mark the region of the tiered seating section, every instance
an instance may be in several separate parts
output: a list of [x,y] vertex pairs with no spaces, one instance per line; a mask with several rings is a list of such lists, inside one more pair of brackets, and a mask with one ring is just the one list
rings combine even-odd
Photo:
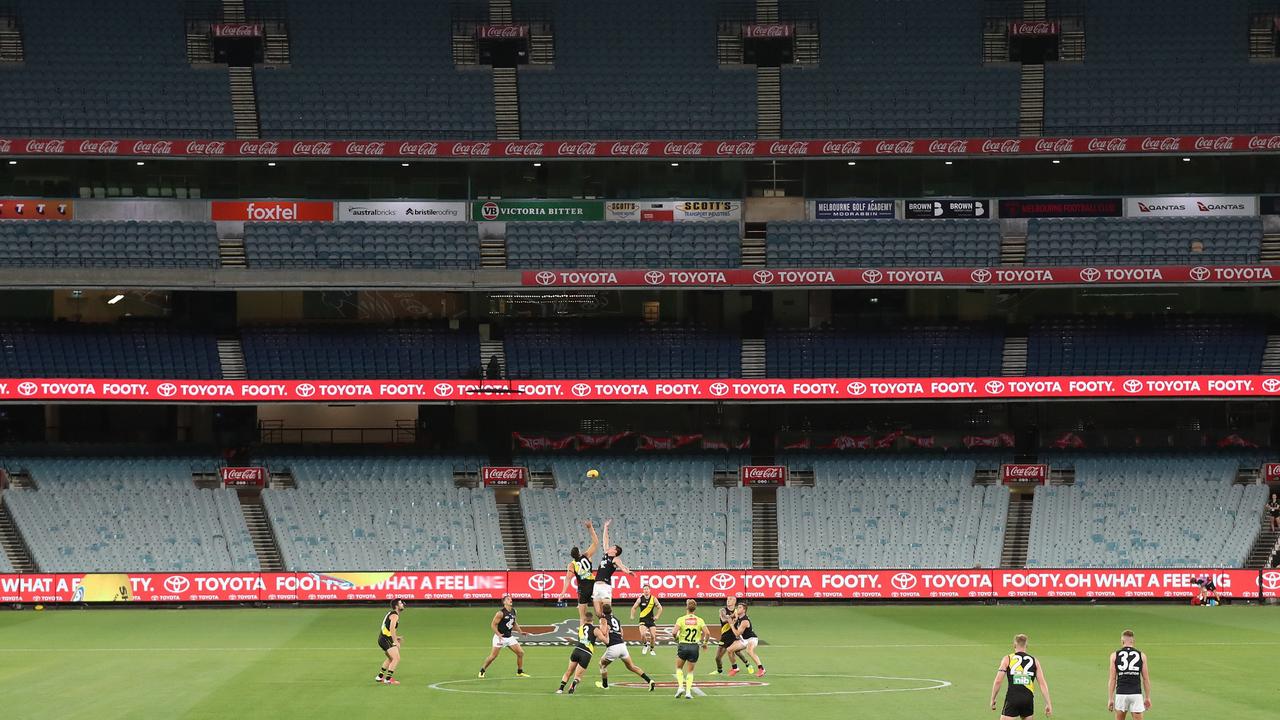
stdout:
[[973,486],[975,463],[970,460],[799,456],[783,459],[793,470],[811,468],[815,474],[815,488],[788,486],[778,491],[779,565],[784,568],[951,568],[994,567],[998,565],[1007,512],[1007,490],[999,486]]
[[1126,320],[1117,318],[1073,317],[1038,322],[1030,328],[1028,335],[1028,375],[1151,374],[1249,374],[1259,372],[1266,341],[1265,330],[1260,321],[1241,318],[1199,318],[1175,317]]
[[0,372],[7,377],[219,379],[221,374],[215,335],[185,330],[157,323],[133,321],[115,325],[95,325],[75,323],[0,323]]
[[1000,231],[998,222],[987,220],[873,220],[828,222],[812,221],[773,222],[768,224],[767,265],[777,267],[878,267],[901,266],[921,267],[950,266],[972,267],[998,265],[1000,256]]
[[1003,346],[1003,335],[998,328],[986,326],[908,325],[878,328],[771,329],[766,336],[766,364],[768,377],[978,377],[1000,374]]
[[740,229],[736,222],[655,223],[651,222],[541,222],[535,223],[512,223],[507,226],[507,242],[508,268],[733,268],[740,265]]
[[218,243],[215,226],[210,223],[186,222],[93,222],[23,221],[19,222],[0,222],[0,266],[22,267],[213,268],[218,266]]
[[[821,58],[819,66],[788,66],[782,74],[783,137],[861,137],[1016,136],[1019,101],[1019,70],[1011,65],[982,67],[979,6],[972,3],[949,3],[932,0],[907,0],[889,4],[820,0],[815,3],[821,23]],[[785,2],[780,15],[787,15]]]
[[1258,263],[1262,228],[1261,217],[1232,217],[1227,218],[1153,219],[1033,219],[1028,222],[1026,265],[1158,265],[1249,264]]
[[220,66],[196,69],[187,63],[182,10],[180,3],[156,3],[149,0],[122,0],[105,3],[92,0],[19,0],[5,4],[16,6],[24,32],[24,63],[0,71],[0,134],[21,136],[223,138],[234,136],[227,69]]
[[291,65],[283,68],[262,68],[256,75],[262,133],[263,137],[358,139],[399,139],[410,138],[483,139],[495,137],[491,73],[481,68],[461,72],[452,65],[450,3],[407,3],[396,0],[368,0],[355,9],[343,0],[313,0],[289,6]]
[[756,126],[755,73],[749,68],[721,68],[717,65],[715,39],[715,4],[652,0],[642,3],[614,0],[583,3],[572,0],[552,0],[556,37],[556,66],[522,66],[519,76],[522,132],[525,137],[559,139],[595,138],[614,139],[721,139],[754,138]]
[[[585,550],[590,540],[582,522],[592,518],[599,532],[605,519],[612,518],[611,541],[624,549],[620,560],[634,570],[657,568],[710,569],[751,567],[751,494],[747,488],[713,488],[713,472],[719,467],[736,469],[740,458],[690,456],[636,458],[588,455],[569,458],[528,457],[517,460],[535,470],[551,469],[556,478],[556,489],[530,489],[520,493],[534,568],[564,568],[569,561],[568,550],[574,544]],[[598,468],[601,477],[593,479],[584,476],[587,468]]]
[[481,361],[478,335],[473,331],[454,331],[442,326],[417,324],[388,328],[369,327],[355,324],[246,328],[240,333],[248,376],[254,379],[379,379],[412,378],[455,379],[480,376]]
[[1239,457],[1202,456],[1128,455],[1054,458],[1055,467],[1074,463],[1075,485],[1037,488],[1027,561],[1029,567],[1238,567],[1244,562],[1259,529],[1259,517],[1266,498],[1266,485],[1233,485],[1241,461]]
[[265,269],[310,268],[349,268],[470,269],[479,267],[479,243],[476,224],[460,223],[358,223],[302,224],[246,223],[244,236],[246,256],[251,267]]
[[741,376],[741,340],[736,336],[695,325],[660,324],[652,326],[620,320],[616,321],[530,321],[516,324],[507,329],[504,345],[510,377],[516,378],[567,379],[628,378],[719,378]]
[[258,571],[259,564],[234,491],[198,489],[192,484],[192,471],[213,472],[214,461],[195,458],[81,458],[11,457],[2,460],[9,471],[28,470],[39,489],[7,492],[4,497],[39,569],[46,572],[136,571]]
[[355,458],[275,457],[266,460],[271,470],[292,470],[297,489],[266,489],[262,495],[287,567],[292,570],[457,570],[502,569],[506,567],[494,493],[485,489],[454,488],[453,468],[476,470],[483,461],[466,457],[418,458],[375,457]]

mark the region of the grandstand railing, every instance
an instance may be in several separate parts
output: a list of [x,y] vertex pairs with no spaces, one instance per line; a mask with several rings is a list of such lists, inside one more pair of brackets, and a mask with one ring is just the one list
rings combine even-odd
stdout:
[[417,439],[417,428],[414,420],[397,420],[394,428],[292,428],[284,427],[282,421],[263,420],[259,422],[259,441],[264,444],[285,445],[314,445],[321,444],[334,445],[357,444],[414,444]]

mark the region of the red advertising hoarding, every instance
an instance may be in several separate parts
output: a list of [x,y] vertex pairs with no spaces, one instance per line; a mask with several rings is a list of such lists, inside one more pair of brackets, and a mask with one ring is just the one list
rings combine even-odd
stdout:
[[740,466],[740,479],[743,486],[785,486],[788,476],[788,468],[784,466]]
[[74,213],[74,203],[70,200],[11,199],[13,200],[0,200],[0,221],[9,220],[72,220]]
[[1046,484],[1049,476],[1049,466],[1045,464],[1001,464],[1001,479],[1003,484],[1012,485],[1035,484]]
[[333,222],[334,217],[334,207],[332,202],[288,200],[253,200],[249,201],[211,201],[211,220],[218,221],[286,222],[311,221]]
[[1100,136],[1040,138],[769,140],[621,140],[617,141],[583,140],[550,141],[534,140],[495,141],[413,140],[210,140],[84,139],[0,137],[0,156],[78,156],[85,155],[258,158],[326,157],[420,159],[583,158],[695,158],[866,157],[1045,156],[1078,155],[1233,153],[1280,152],[1280,133],[1243,135]]
[[266,487],[267,471],[265,467],[221,467],[220,472],[223,487]]
[[210,25],[210,32],[213,37],[218,38],[259,38],[263,36],[263,25],[254,23],[218,23]]
[[1274,462],[1264,463],[1263,470],[1264,481],[1268,483],[1280,482],[1280,463]]
[[527,467],[513,466],[500,467],[496,466],[486,466],[481,468],[481,475],[484,486],[506,486],[527,487],[528,477],[529,472]]

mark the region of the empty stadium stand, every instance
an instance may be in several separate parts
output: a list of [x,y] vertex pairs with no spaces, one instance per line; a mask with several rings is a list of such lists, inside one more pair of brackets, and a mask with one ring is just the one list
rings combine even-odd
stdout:
[[218,267],[218,245],[215,226],[211,223],[171,221],[73,222],[51,221],[0,222],[0,266],[19,267],[210,268]]
[[1026,265],[1058,265],[1249,264],[1258,262],[1263,229],[1261,217],[1230,217],[1224,218],[1151,219],[1033,219],[1028,221]]
[[162,138],[231,137],[233,125],[226,67],[194,68],[187,63],[181,4],[133,0],[104,3],[91,0],[12,0],[23,26],[24,61],[0,72],[0,133],[14,135],[92,137],[157,137]]
[[755,137],[755,74],[746,67],[722,68],[717,65],[715,4],[656,0],[643,3],[609,0],[585,4],[571,0],[553,0],[556,40],[555,67],[521,66],[519,75],[522,132],[525,137],[542,138],[734,139]]
[[997,567],[1007,512],[1007,490],[1000,485],[973,486],[975,460],[936,458],[850,457],[815,455],[794,455],[778,459],[793,470],[813,469],[815,487],[787,486],[778,490],[779,560],[782,568],[950,568]]
[[944,266],[985,266],[998,264],[1000,256],[1000,230],[997,221],[981,220],[872,220],[868,221],[808,221],[772,222],[768,224],[767,265],[774,267],[829,267],[833,266],[874,267],[904,266],[921,267]]
[[275,327],[245,327],[241,333],[247,376],[252,379],[369,379],[424,378],[451,379],[480,376],[481,360],[479,338],[474,330],[451,331],[447,326],[415,324],[392,327],[332,324],[323,325]]
[[[590,538],[582,523],[589,516],[602,532],[604,519],[612,518],[611,541],[623,547],[622,562],[635,570],[653,568],[710,569],[751,567],[751,494],[746,488],[715,488],[712,483],[715,469],[737,468],[739,459],[720,456],[642,457],[580,455],[568,457],[526,456],[515,461],[535,471],[550,470],[555,476],[557,488],[529,488],[521,493],[534,568],[563,568],[568,561],[568,548],[575,544],[585,550]],[[588,467],[600,470],[600,478],[586,478],[585,471]],[[689,523],[690,508],[696,508],[700,521]]]
[[355,7],[341,0],[312,0],[290,6],[291,65],[284,67],[263,67],[256,73],[262,137],[272,138],[397,139],[416,137],[447,139],[484,139],[495,137],[491,74],[484,69],[456,70],[452,63],[450,3],[406,3],[395,0],[370,0]]
[[250,267],[265,269],[309,268],[375,268],[442,269],[475,268],[479,266],[480,250],[476,224],[460,223],[361,223],[303,224],[246,223],[244,239],[246,259]]
[[891,4],[820,0],[815,3],[821,23],[821,60],[818,66],[784,66],[782,77],[783,137],[863,137],[1012,136],[1017,134],[1019,75],[1016,65],[982,66],[979,5],[971,3],[941,3],[930,0],[908,0]]
[[146,321],[131,321],[113,325],[98,325],[75,323],[0,323],[0,372],[8,377],[217,379],[221,377],[215,335]]
[[773,328],[766,332],[766,364],[768,377],[979,377],[1000,374],[1004,334],[995,326],[925,325],[903,325],[880,328],[835,328],[801,329]]
[[453,470],[466,468],[474,472],[484,460],[461,456],[429,458],[385,457],[317,457],[275,456],[264,460],[271,471],[289,470],[297,482],[296,489],[266,489],[262,495],[288,570],[469,570],[506,568],[494,494],[490,490],[454,487]]
[[695,325],[658,324],[652,326],[618,319],[604,322],[576,321],[530,321],[513,324],[506,329],[504,343],[509,375],[513,378],[574,379],[626,378],[699,378],[738,377],[741,373],[741,340],[734,335]]
[[5,500],[40,570],[47,572],[122,571],[256,571],[260,568],[234,490],[194,488],[192,471],[211,472],[217,464],[213,459],[120,457],[98,458],[7,457],[0,460],[8,471],[29,470],[39,489],[6,492]]
[[1038,321],[1029,329],[1027,374],[1032,375],[1146,374],[1251,374],[1260,370],[1266,338],[1262,321],[1243,318],[1164,317],[1128,319],[1092,317],[1073,317]]
[[652,222],[536,222],[532,223],[512,223],[507,226],[507,266],[511,268],[733,268],[740,266],[740,230],[737,222],[656,223]]
[[1236,456],[1129,454],[1089,456],[1058,456],[1049,460],[1054,467],[1074,466],[1074,485],[1037,487],[1027,561],[1029,567],[1241,567],[1258,532],[1261,509],[1265,501],[1267,486],[1233,484],[1242,459]]

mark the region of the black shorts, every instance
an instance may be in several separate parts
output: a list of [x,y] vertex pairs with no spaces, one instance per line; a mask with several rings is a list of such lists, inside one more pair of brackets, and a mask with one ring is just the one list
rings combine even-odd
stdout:
[[676,655],[678,659],[688,662],[698,662],[700,654],[700,646],[696,644],[680,643],[677,647],[677,651]]
[[394,645],[394,639],[385,635],[379,634],[378,639],[378,645],[384,652],[389,651]]
[[575,648],[571,654],[570,659],[571,662],[576,663],[581,667],[585,668],[589,666],[592,658],[592,654],[580,648]]
[[728,647],[734,643],[737,639],[733,632],[723,632],[720,641],[722,647]]
[[649,628],[655,627],[655,621],[652,615],[639,618],[639,624]]
[[578,596],[577,600],[578,604],[590,606],[593,604],[592,593],[594,583],[588,583],[584,584],[580,583],[578,587]]
[[1034,698],[1012,698],[1006,697],[1002,712],[1003,716],[1023,718],[1034,716]]

